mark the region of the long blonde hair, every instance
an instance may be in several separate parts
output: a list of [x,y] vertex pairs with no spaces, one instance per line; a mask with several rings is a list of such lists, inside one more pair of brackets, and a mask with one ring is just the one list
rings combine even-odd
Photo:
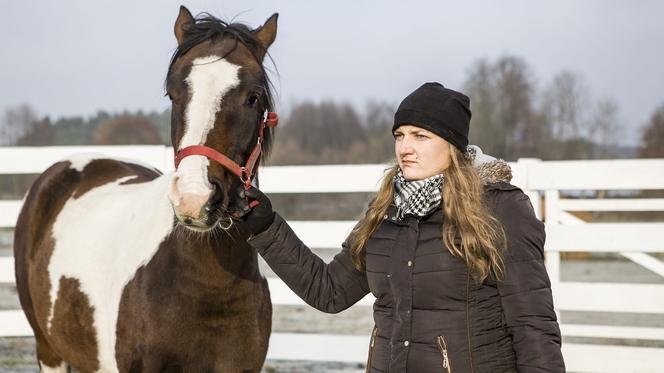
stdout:
[[[443,249],[447,248],[451,254],[465,260],[470,272],[477,281],[482,281],[492,274],[498,279],[502,277],[503,265],[501,252],[506,245],[506,238],[502,225],[490,212],[484,200],[484,188],[471,160],[452,145],[451,150],[451,163],[444,173],[445,179],[442,188],[442,198],[444,221],[442,227]],[[393,178],[399,170],[397,163],[387,171],[376,196],[371,202],[366,213],[353,230],[350,237],[350,252],[354,265],[362,271],[365,267],[365,255],[364,246],[382,220],[393,200],[394,193]],[[457,246],[454,241],[458,233],[461,239],[461,244]]]

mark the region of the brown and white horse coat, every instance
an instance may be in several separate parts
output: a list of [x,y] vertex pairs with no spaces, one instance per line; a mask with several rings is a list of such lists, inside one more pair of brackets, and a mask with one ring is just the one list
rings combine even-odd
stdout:
[[[174,172],[163,175],[151,167],[124,160],[109,159],[98,155],[82,155],[55,163],[37,179],[27,196],[16,226],[15,247],[17,285],[22,306],[35,333],[41,372],[66,372],[71,366],[82,372],[218,372],[259,372],[264,361],[271,326],[271,307],[267,282],[258,269],[256,252],[248,246],[241,225],[235,225],[231,231],[220,231],[218,223],[232,221],[225,212],[231,202],[229,190],[240,181],[202,155],[185,157]],[[258,54],[242,43],[231,48],[222,34],[188,50],[173,62],[169,76],[169,95],[173,96],[173,139],[176,150],[191,145],[206,145],[223,151],[241,163],[255,140],[257,118],[267,109],[265,102],[249,99],[262,71],[254,57]],[[267,50],[276,32],[276,17],[272,17],[263,27],[250,33]],[[186,41],[188,29],[196,22],[183,7],[176,23],[176,35],[181,46]]]

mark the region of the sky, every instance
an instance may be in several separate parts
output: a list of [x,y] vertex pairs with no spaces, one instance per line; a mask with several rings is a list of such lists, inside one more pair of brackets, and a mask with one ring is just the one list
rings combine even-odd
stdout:
[[0,110],[27,102],[41,115],[56,117],[94,114],[100,110],[115,112],[126,110],[163,110],[169,106],[164,96],[163,83],[169,59],[176,45],[172,28],[182,3],[193,13],[208,12],[223,19],[244,22],[253,27],[260,26],[272,13],[279,12],[278,36],[270,51],[279,73],[272,76],[277,88],[278,109],[286,110],[296,102],[327,99],[349,102],[362,108],[368,100],[386,101],[395,104],[425,81],[438,81],[451,88],[461,90],[471,65],[481,57],[493,61],[504,55],[519,56],[527,62],[540,90],[558,73],[566,69],[581,75],[593,100],[612,97],[620,106],[621,137],[623,145],[634,145],[640,137],[640,130],[657,106],[664,104],[664,1],[563,0],[551,1],[504,0],[500,1],[394,1],[360,0],[313,1],[309,0],[273,1],[69,0],[3,0],[0,5]]

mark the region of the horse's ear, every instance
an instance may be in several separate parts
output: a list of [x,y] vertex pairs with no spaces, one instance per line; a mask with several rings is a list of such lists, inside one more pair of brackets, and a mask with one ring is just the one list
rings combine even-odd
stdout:
[[185,33],[188,27],[190,27],[194,22],[194,18],[190,12],[185,6],[181,5],[179,13],[174,26],[174,30],[176,38],[178,42],[178,45],[182,45],[185,39]]
[[277,27],[278,13],[275,13],[265,22],[263,26],[253,31],[254,36],[259,40],[263,47],[266,52],[275,39],[277,31]]

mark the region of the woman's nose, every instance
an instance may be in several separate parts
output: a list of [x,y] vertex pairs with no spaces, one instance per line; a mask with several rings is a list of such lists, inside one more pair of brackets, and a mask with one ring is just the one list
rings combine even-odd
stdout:
[[413,148],[411,143],[408,139],[404,138],[399,142],[398,147],[398,151],[400,155],[404,155],[409,154],[413,152]]

